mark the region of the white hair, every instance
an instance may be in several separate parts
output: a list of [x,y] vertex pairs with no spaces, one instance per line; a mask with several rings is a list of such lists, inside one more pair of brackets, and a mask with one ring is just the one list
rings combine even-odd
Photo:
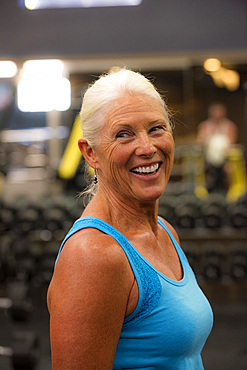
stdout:
[[88,144],[92,147],[96,147],[99,141],[100,135],[100,131],[104,124],[106,119],[105,114],[107,109],[114,100],[127,95],[146,95],[154,99],[159,103],[163,110],[165,117],[170,129],[171,129],[168,110],[162,97],[152,83],[145,77],[139,73],[123,68],[122,69],[113,67],[108,74],[102,76],[88,88],[84,95],[80,115],[83,138],[87,140]]

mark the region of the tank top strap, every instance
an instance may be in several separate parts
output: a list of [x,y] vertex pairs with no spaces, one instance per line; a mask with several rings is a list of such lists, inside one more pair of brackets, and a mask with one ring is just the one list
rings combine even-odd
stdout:
[[125,253],[137,282],[139,295],[137,305],[133,313],[124,320],[123,329],[124,330],[133,325],[151,312],[156,305],[160,297],[162,289],[160,281],[157,272],[150,266],[143,259],[139,254],[136,249],[128,240],[125,236],[112,226],[97,217],[83,217],[75,221],[75,222],[63,241],[59,250],[55,265],[56,264],[65,242],[75,233],[85,228],[95,228],[114,238],[122,248]]
[[188,260],[184,252],[171,232],[163,221],[158,217],[158,222],[165,230],[169,236],[177,252],[183,266],[183,262],[187,263],[188,261]]

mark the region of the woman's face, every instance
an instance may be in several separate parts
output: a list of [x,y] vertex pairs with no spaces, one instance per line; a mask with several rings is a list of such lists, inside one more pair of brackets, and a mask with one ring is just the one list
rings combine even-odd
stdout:
[[106,122],[100,133],[100,142],[96,149],[99,182],[104,188],[125,200],[144,202],[154,201],[160,197],[164,190],[168,181],[173,163],[174,145],[173,138],[161,107],[155,100],[144,95],[130,96],[126,95],[113,102],[106,112]]

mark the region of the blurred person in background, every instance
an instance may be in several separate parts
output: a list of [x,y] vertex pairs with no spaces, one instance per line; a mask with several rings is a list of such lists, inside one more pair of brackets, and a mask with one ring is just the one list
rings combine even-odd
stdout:
[[209,105],[208,112],[208,117],[205,121],[201,122],[198,126],[197,141],[205,145],[207,145],[211,138],[216,135],[221,135],[228,139],[227,140],[229,144],[227,145],[232,145],[236,144],[238,132],[236,124],[227,118],[227,110],[225,105],[219,102],[215,102]]
[[209,192],[219,192],[226,193],[229,186],[229,169],[227,165],[227,157],[230,150],[237,141],[238,132],[236,124],[227,118],[227,110],[224,104],[220,102],[214,102],[209,106],[207,119],[198,125],[197,136],[197,142],[203,146],[205,151],[205,172],[206,186]]

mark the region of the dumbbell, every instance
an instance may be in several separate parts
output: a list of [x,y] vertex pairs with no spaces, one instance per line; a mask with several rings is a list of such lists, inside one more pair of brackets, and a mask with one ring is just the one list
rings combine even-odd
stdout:
[[33,245],[29,239],[27,235],[18,235],[12,242],[10,247],[13,258],[14,259],[15,269],[14,273],[17,280],[27,281],[31,281],[35,273],[36,269],[36,256],[33,250]]
[[174,226],[175,226],[176,222],[175,214],[174,209],[174,201],[172,197],[166,197],[162,196],[160,199],[159,203],[158,214]]
[[247,228],[247,195],[245,195],[241,197],[234,203],[229,205],[228,209],[229,215],[230,224],[235,228]]
[[6,281],[12,279],[20,280],[25,281],[31,281],[34,274],[36,270],[37,248],[33,248],[33,243],[31,243],[27,235],[19,235],[16,229],[13,234],[6,236],[1,239],[0,248],[0,281]]
[[1,237],[0,248],[0,280],[1,282],[6,281],[7,277],[14,276],[15,270],[15,261],[10,247],[11,245],[11,241],[9,237],[10,236],[4,235],[6,236]]
[[13,230],[16,226],[16,210],[13,206],[2,203],[0,209],[0,233],[2,234],[10,230]]
[[18,226],[21,234],[22,233],[27,233],[33,230],[38,229],[44,228],[44,224],[41,216],[41,212],[39,208],[37,206],[30,204],[29,204],[22,208],[18,209],[17,213],[18,221]]
[[195,227],[197,223],[200,218],[200,201],[198,198],[191,194],[186,194],[179,196],[175,201],[175,211],[176,219],[178,226],[184,229],[190,229],[195,228]]
[[37,272],[35,277],[35,281],[39,284],[47,284],[50,282],[54,269],[54,267],[58,252],[60,244],[59,242],[53,241],[54,242],[47,243],[47,245],[46,249],[43,254],[38,265]]
[[238,250],[240,251],[233,252],[231,256],[230,275],[234,281],[239,282],[243,282],[247,281],[247,251],[245,250]]
[[0,346],[0,356],[8,356],[11,360],[13,369],[18,370],[31,370],[35,369],[40,357],[40,350],[39,339],[36,333],[32,332],[22,331],[12,332],[11,339],[11,347]]
[[50,207],[44,209],[42,213],[42,215],[46,229],[51,231],[52,233],[58,230],[68,229],[71,225],[67,226],[68,220],[70,220],[70,216],[67,211],[65,207],[59,205],[53,204],[51,204]]
[[204,201],[203,199],[201,210],[203,219],[207,228],[214,229],[221,228],[224,224],[225,220],[227,217],[227,204],[224,196],[222,196],[218,194],[210,194]]
[[201,254],[200,250],[196,244],[190,242],[182,241],[181,244],[183,250],[187,258],[192,269],[197,276],[200,272],[199,268],[200,266],[200,256],[201,258],[200,252]]
[[29,317],[33,310],[33,304],[31,299],[29,295],[29,286],[26,282],[18,281],[8,282],[7,289],[7,297],[3,298],[0,298],[0,308],[6,310],[11,318],[15,321],[26,321]]
[[221,280],[223,272],[223,265],[224,255],[221,249],[221,245],[220,245],[214,244],[216,245],[205,246],[204,261],[203,260],[202,270],[202,274],[206,281],[210,283],[218,282]]

